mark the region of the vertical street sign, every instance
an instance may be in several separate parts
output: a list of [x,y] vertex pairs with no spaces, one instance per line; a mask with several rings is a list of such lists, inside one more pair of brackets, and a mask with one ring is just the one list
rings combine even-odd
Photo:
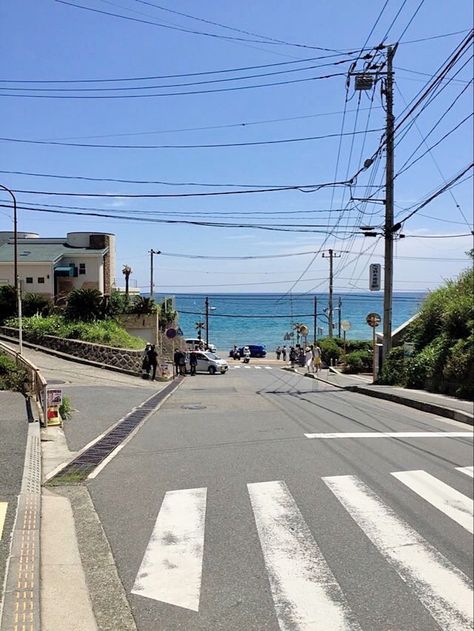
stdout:
[[381,264],[371,264],[369,267],[369,287],[370,291],[380,291],[381,287]]

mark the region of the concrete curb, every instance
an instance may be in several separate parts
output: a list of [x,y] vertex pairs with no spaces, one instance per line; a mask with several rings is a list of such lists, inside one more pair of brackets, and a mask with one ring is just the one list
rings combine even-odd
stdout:
[[353,385],[355,386],[348,386],[344,389],[376,398],[387,400],[423,411],[471,425],[474,425],[474,416],[466,412],[460,410],[449,408],[433,403],[407,398],[395,393],[384,392],[373,390],[368,387]]

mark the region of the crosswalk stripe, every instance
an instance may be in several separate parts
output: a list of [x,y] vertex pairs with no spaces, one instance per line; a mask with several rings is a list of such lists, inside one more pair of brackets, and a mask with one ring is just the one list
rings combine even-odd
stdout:
[[0,502],[0,541],[2,538],[2,536],[4,524],[6,517],[6,515],[8,504],[7,502]]
[[264,368],[268,370],[272,370],[272,367],[270,366],[265,366]]
[[260,366],[254,366],[256,367],[254,368],[259,370],[263,368]]
[[359,630],[360,628],[353,616],[343,594],[285,483],[281,481],[248,484],[248,489],[269,579],[277,616],[281,631],[308,631],[317,629],[346,630]]
[[468,631],[472,630],[473,616],[473,604],[471,586],[468,578],[412,528],[395,514],[373,491],[355,476],[342,476],[324,477],[323,480],[371,541],[413,591],[428,610],[441,628],[445,630]]
[[442,512],[455,521],[472,534],[474,531],[473,508],[474,504],[473,500],[423,470],[412,471],[394,472],[390,474],[395,477],[409,488]]
[[132,593],[195,611],[199,610],[204,540],[204,534],[207,488],[202,488],[170,491],[165,494],[154,528],[133,587]]
[[468,466],[464,467],[457,467],[456,469],[461,472],[471,477],[474,477],[474,467],[472,466]]
[[353,432],[345,433],[341,432],[325,433],[305,433],[305,437],[312,439],[319,438],[323,439],[346,438],[359,438],[363,439],[370,438],[452,438],[459,437],[472,439],[474,435],[473,432],[438,432],[434,431],[428,432],[420,432]]

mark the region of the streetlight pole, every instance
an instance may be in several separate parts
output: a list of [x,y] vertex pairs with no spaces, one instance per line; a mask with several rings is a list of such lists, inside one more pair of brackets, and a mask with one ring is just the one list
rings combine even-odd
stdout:
[[161,254],[161,251],[156,251],[152,248],[150,251],[150,298],[153,298],[154,288],[154,267],[153,258],[154,254]]
[[206,348],[208,347],[209,343],[209,299],[210,298],[206,297],[205,302],[205,321],[206,341]]
[[317,296],[314,296],[313,302],[314,301],[313,322],[313,342],[316,346],[317,338]]

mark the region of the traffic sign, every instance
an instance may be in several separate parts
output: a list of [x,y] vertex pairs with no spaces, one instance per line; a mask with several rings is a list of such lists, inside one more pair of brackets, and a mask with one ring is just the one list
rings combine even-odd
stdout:
[[176,329],[172,328],[170,328],[166,330],[166,337],[171,339],[175,337],[176,337],[177,333]]
[[369,267],[369,287],[370,291],[379,291],[381,288],[381,264],[371,264]]
[[366,321],[368,325],[374,328],[375,328],[379,325],[381,321],[381,317],[379,314],[375,313],[369,313],[366,318]]
[[344,320],[341,322],[341,326],[342,330],[346,332],[350,330],[352,325],[351,326],[351,322],[348,320]]

